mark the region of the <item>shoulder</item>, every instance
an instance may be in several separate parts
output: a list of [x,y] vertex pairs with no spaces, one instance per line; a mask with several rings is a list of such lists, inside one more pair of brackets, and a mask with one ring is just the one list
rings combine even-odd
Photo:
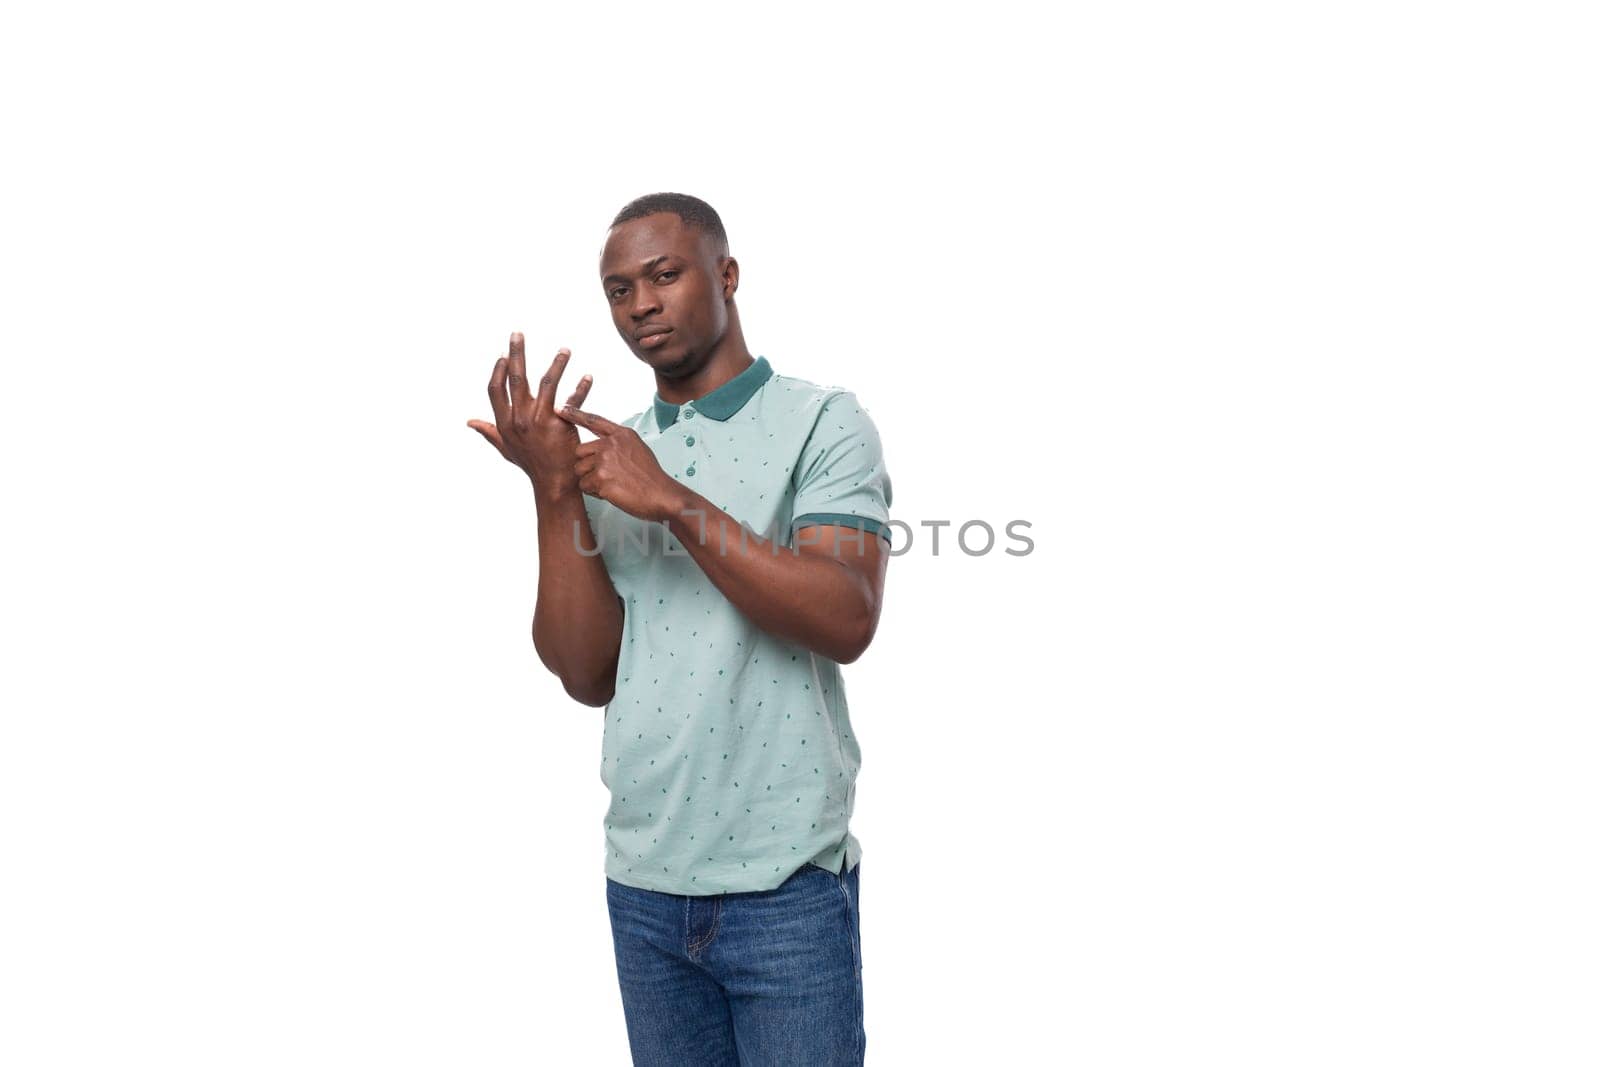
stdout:
[[853,416],[865,416],[866,412],[854,390],[838,384],[821,384],[804,378],[775,373],[770,384],[776,387],[777,395],[784,398],[785,406],[808,423],[814,425],[824,413],[837,414],[847,413]]

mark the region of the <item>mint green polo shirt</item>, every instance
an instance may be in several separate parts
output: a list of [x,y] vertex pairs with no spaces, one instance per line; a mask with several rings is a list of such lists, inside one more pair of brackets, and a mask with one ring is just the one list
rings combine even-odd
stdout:
[[[612,796],[604,818],[607,877],[629,886],[676,894],[703,895],[772,889],[807,862],[839,874],[859,862],[862,847],[849,827],[861,759],[838,662],[757,628],[726,599],[663,523],[641,521],[596,496],[584,495],[585,507],[608,574],[625,608],[615,694],[606,708],[600,773]],[[846,525],[858,537],[887,537],[892,488],[875,424],[852,391],[776,373],[762,356],[738,375],[703,397],[677,406],[662,400],[620,422],[639,433],[667,473],[761,535],[791,547],[797,530],[813,525]]]

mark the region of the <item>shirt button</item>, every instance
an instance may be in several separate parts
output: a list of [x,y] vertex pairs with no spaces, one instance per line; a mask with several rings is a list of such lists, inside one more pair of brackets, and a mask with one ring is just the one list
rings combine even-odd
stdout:
[[683,412],[683,417],[686,419],[691,419],[694,417],[695,413],[694,409],[686,407]]
[[695,467],[691,466],[686,469],[686,475],[692,477],[695,473]]
[[685,444],[688,446],[693,446],[695,442],[695,438],[691,435],[685,438]]

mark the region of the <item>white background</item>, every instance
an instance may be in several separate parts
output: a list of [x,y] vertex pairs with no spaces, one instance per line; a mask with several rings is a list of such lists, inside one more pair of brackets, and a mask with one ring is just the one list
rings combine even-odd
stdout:
[[529,640],[537,564],[527,483],[464,424],[489,414],[484,385],[512,329],[527,334],[530,367],[571,346],[570,377],[596,375],[589,407],[616,419],[647,405],[654,383],[613,333],[595,268],[609,218],[641,193],[689,191],[719,208],[743,270],[738,302],[750,347],[784,373],[854,388],[881,427],[900,520],[1031,521],[1032,554],[970,556],[921,536],[893,563],[876,643],[846,674],[864,761],[857,791],[868,1049],[875,1064],[1593,1064],[1598,1056],[1596,561],[1596,38],[1572,4],[1101,5],[1044,18],[1031,7],[602,5],[552,11],[319,5],[12,5],[0,25],[4,113],[4,725],[0,743],[0,1059],[9,1064],[625,1064],[627,1046],[604,898],[600,712],[568,701]]

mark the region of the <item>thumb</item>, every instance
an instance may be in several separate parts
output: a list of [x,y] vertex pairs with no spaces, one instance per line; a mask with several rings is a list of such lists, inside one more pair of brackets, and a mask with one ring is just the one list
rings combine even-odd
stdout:
[[499,436],[497,428],[480,420],[468,420],[467,425],[478,432],[505,458],[507,458],[503,444]]

